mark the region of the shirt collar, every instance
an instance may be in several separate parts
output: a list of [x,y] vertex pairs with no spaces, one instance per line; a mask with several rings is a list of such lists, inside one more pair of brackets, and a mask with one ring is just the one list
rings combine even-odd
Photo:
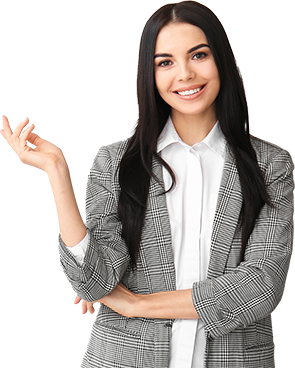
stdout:
[[160,152],[168,146],[174,143],[183,143],[176,130],[172,121],[170,115],[158,139],[157,148],[157,152],[159,153]]
[[[209,133],[203,140],[203,141],[195,144],[192,148],[196,147],[202,143],[208,147],[218,155],[224,158],[225,154],[225,149],[226,141],[224,136],[221,130],[218,120]],[[179,143],[186,146],[191,147],[184,143],[181,139],[176,130],[172,121],[170,115],[167,122],[160,135],[158,139],[157,150],[158,153],[170,145],[174,143]]]

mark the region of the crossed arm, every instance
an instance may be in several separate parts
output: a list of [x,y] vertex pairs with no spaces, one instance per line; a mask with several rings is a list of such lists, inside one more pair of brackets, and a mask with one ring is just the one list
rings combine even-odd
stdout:
[[[125,286],[120,283],[119,282],[115,289],[110,294],[95,302],[88,302],[83,299],[82,306],[82,312],[84,315],[88,311],[94,314],[94,309],[93,305],[97,302],[99,302],[109,307],[118,313],[128,317],[160,318],[161,319],[198,319],[199,317],[194,307],[192,299],[192,289],[160,292],[146,295],[140,294],[135,294],[128,290]],[[82,300],[77,295],[74,303],[77,304]]]

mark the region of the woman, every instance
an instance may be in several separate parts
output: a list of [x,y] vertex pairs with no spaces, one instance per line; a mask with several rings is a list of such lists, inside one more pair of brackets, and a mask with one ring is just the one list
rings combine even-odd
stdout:
[[[83,362],[81,367],[274,367],[273,344],[270,315],[281,299],[291,254],[293,201],[292,160],[286,151],[249,135],[247,105],[242,82],[226,35],[219,21],[209,9],[195,2],[190,1],[165,6],[157,11],[146,24],[142,37],[139,57],[138,80],[139,119],[135,134],[128,140],[102,148],[95,159],[88,181],[86,205],[87,222],[85,227],[76,204],[67,165],[60,149],[34,134],[32,125],[21,134],[29,120],[22,122],[13,133],[4,117],[2,133],[23,162],[47,171],[54,195],[59,216],[61,261],[67,276],[78,295],[76,303],[83,299],[83,310],[93,312],[93,305],[97,300],[102,303]],[[26,145],[27,140],[37,146],[34,150]]]

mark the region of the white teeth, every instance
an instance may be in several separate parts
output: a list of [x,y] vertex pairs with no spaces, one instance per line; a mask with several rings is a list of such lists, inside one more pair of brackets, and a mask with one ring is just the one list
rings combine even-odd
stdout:
[[200,88],[190,90],[182,91],[183,92],[179,92],[177,93],[183,96],[186,96],[191,95],[197,93],[201,91],[202,87],[198,87]]

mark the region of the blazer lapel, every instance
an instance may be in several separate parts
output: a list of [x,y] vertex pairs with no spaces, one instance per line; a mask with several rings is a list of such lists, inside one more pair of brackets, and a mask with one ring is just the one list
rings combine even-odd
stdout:
[[176,290],[176,276],[174,262],[170,224],[166,201],[166,197],[163,193],[165,189],[161,183],[163,183],[162,165],[154,158],[152,169],[159,182],[152,177],[150,183],[145,222],[142,232],[142,246],[139,256],[146,270],[145,274],[150,292],[157,292],[167,290]]
[[243,199],[241,187],[238,173],[233,156],[228,147],[227,149],[222,178],[217,202],[217,206],[214,219],[211,240],[210,258],[208,272],[208,278],[218,277],[223,274],[226,264],[228,256],[230,252],[233,239],[238,225]]

